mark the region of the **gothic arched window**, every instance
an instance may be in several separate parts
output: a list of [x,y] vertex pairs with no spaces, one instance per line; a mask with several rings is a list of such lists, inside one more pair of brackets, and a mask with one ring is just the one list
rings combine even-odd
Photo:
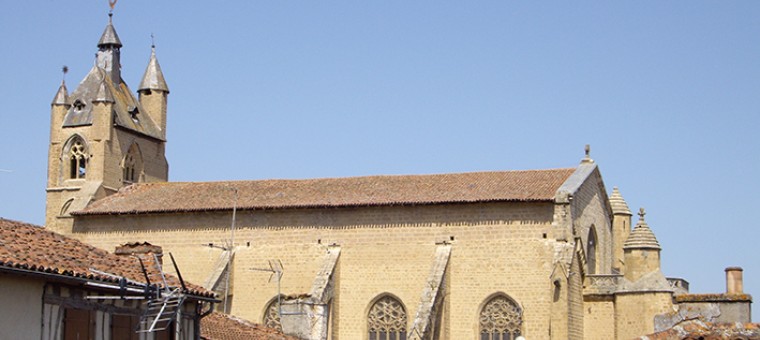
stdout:
[[368,326],[369,340],[406,340],[407,332],[407,317],[405,309],[399,300],[387,295],[378,299],[371,307],[368,314]]
[[596,274],[596,259],[597,243],[597,239],[594,225],[590,228],[587,240],[587,250],[586,254],[588,269],[588,274]]
[[68,178],[73,179],[84,179],[86,176],[87,158],[88,160],[86,143],[80,136],[75,136],[68,143],[64,157],[66,162],[68,162]]
[[493,297],[484,304],[480,312],[479,318],[480,340],[513,340],[521,335],[522,321],[522,309],[511,299],[505,295],[500,294]]
[[132,183],[139,182],[141,177],[142,169],[142,163],[143,165],[141,154],[139,148],[137,144],[132,144],[124,158],[122,163],[123,177],[124,182]]
[[267,327],[275,329],[282,331],[282,328],[280,316],[279,299],[276,297],[266,306],[263,322]]

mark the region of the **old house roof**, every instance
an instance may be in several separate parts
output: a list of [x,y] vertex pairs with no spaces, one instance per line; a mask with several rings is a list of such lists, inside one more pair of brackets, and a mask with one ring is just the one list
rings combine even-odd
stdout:
[[[31,274],[53,275],[63,280],[76,279],[116,283],[122,277],[135,282],[145,283],[145,278],[138,260],[133,256],[119,256],[69,237],[58,234],[36,225],[0,218],[0,271],[7,270]],[[187,284],[189,294],[200,297],[213,297],[213,292],[192,284]],[[180,286],[179,280],[169,274],[166,282],[171,286]],[[118,276],[105,275],[99,272],[111,274]],[[152,272],[155,268],[146,268]]]
[[557,190],[576,169],[570,168],[563,169],[461,173],[453,174],[354,177],[295,180],[275,180],[204,182],[143,183],[125,187],[115,194],[94,202],[88,208],[71,214],[78,215],[126,214],[199,211],[230,210],[236,205],[238,209],[261,209],[409,205],[511,201],[553,201]]
[[643,340],[694,339],[711,340],[726,339],[745,339],[760,340],[760,324],[754,323],[717,323],[705,322],[698,319],[684,321],[669,329],[651,334],[642,336],[636,339]]
[[295,340],[299,338],[288,336],[278,330],[254,323],[232,316],[216,312],[214,312],[203,318],[201,325],[201,339],[208,340]]

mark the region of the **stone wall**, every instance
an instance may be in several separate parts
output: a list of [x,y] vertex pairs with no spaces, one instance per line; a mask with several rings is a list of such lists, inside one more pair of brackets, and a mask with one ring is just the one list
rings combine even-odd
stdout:
[[[268,267],[268,259],[282,260],[284,271],[280,290],[285,294],[308,293],[328,245],[336,242],[341,248],[333,310],[333,315],[339,316],[331,328],[342,339],[361,339],[367,335],[366,316],[372,300],[384,294],[395,296],[404,304],[410,328],[435,255],[436,243],[445,240],[452,243],[445,301],[446,338],[467,339],[478,337],[479,308],[492,294],[505,293],[524,309],[523,334],[528,338],[548,338],[552,283],[550,279],[555,241],[545,237],[551,230],[553,203],[485,203],[448,205],[252,211],[238,211],[235,235],[236,253],[235,257],[232,314],[261,323],[267,303],[277,294],[276,282],[268,282],[270,274],[252,269]],[[128,242],[148,242],[160,245],[177,258],[184,277],[193,282],[205,282],[222,250],[216,249],[230,240],[231,212],[200,213],[137,216],[93,216],[78,218],[74,236],[94,245],[111,250],[117,245]],[[574,333],[583,332],[581,315]],[[573,310],[583,313],[576,305]]]

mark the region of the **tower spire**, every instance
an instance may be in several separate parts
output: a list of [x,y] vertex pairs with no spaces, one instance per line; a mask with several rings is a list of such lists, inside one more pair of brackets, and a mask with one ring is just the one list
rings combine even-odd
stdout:
[[[138,92],[142,92],[146,90],[158,90],[170,93],[160,66],[156,56],[156,50],[154,42],[151,47],[151,54],[148,65],[138,88]],[[154,37],[151,35],[152,41]]]
[[123,46],[114,28],[112,21],[113,13],[109,11],[109,21],[98,43],[97,62],[98,67],[105,70],[114,85],[118,86],[121,82],[120,70],[121,66],[120,61],[120,48]]

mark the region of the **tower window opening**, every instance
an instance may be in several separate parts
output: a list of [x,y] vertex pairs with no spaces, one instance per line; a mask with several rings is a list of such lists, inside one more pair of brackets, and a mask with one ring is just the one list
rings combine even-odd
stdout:
[[139,182],[141,177],[142,169],[143,164],[141,154],[139,148],[137,144],[133,144],[129,149],[122,162],[122,168],[123,174],[122,178],[125,183],[132,183]]
[[70,166],[70,170],[69,177],[72,179],[85,179],[87,170],[86,168],[87,164],[87,160],[86,149],[82,140],[78,139],[73,142],[70,148],[69,155]]

